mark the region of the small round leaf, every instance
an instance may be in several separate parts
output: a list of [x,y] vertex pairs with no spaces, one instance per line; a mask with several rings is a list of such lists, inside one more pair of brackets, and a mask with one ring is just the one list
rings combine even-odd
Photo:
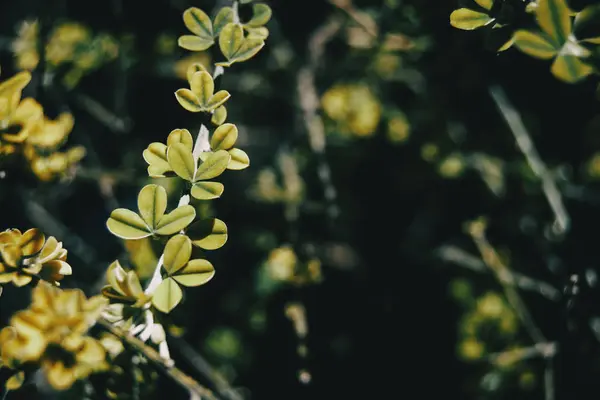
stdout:
[[175,274],[172,278],[182,285],[188,287],[200,286],[206,283],[212,279],[215,273],[214,267],[208,260],[202,259],[196,259],[188,262],[186,266]]
[[244,151],[240,149],[235,148],[228,151],[231,156],[231,159],[226,169],[233,170],[241,170],[247,168],[250,164],[250,160],[248,156]]
[[138,198],[138,207],[140,215],[146,224],[152,229],[154,229],[165,213],[167,205],[167,194],[165,189],[161,186],[152,184],[143,187],[139,193]]
[[137,214],[130,210],[122,208],[113,210],[107,222],[107,227],[112,234],[123,239],[139,239],[150,236],[151,232],[142,218]]
[[179,234],[172,237],[167,243],[164,250],[164,255],[163,264],[164,268],[169,275],[174,274],[187,264],[191,256],[192,248],[191,240],[186,235]]
[[176,98],[182,107],[188,111],[193,112],[199,112],[203,110],[198,98],[191,90],[187,89],[178,89],[175,93]]
[[196,164],[191,150],[181,143],[175,143],[167,148],[167,156],[169,164],[174,172],[181,178],[190,182],[193,182],[196,171]]
[[195,177],[195,181],[204,180],[208,180],[216,177],[222,174],[226,169],[231,157],[227,151],[221,150],[209,154],[207,158],[202,162],[197,171]]
[[196,213],[195,208],[189,205],[181,206],[175,209],[170,213],[164,216],[160,221],[156,228],[155,233],[159,235],[171,235],[179,232],[184,229],[194,220]]
[[211,139],[210,144],[213,151],[222,150],[228,150],[232,148],[237,140],[238,136],[238,130],[235,125],[230,123],[226,123],[218,127],[214,132]]
[[152,299],[152,303],[156,309],[164,313],[169,313],[180,303],[183,297],[183,293],[179,285],[171,278],[167,278],[161,282],[154,292]]
[[226,243],[228,236],[226,224],[221,220],[214,218],[210,218],[208,219],[200,220],[189,227],[188,233],[192,240],[192,244],[206,250],[214,250],[220,248]]
[[191,7],[184,11],[183,16],[184,24],[191,32],[200,37],[208,39],[212,39],[213,33],[212,23],[209,17],[205,12],[200,9],[195,7]]
[[224,185],[219,182],[213,182],[202,181],[195,183],[191,190],[191,194],[195,199],[202,200],[209,200],[217,198],[221,196],[224,190]]
[[183,35],[178,38],[178,43],[179,47],[192,51],[203,51],[208,49],[214,44],[214,40],[211,38],[207,38],[198,36],[190,35]]

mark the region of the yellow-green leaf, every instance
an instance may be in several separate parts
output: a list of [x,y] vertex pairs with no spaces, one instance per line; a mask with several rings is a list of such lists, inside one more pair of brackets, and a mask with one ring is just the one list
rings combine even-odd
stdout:
[[224,26],[234,21],[234,10],[230,7],[222,7],[217,14],[213,22],[213,32],[215,37],[219,36]]
[[170,275],[174,274],[186,265],[191,257],[192,249],[191,241],[186,235],[179,234],[172,237],[167,243],[164,250],[164,256],[163,265],[166,272]]
[[182,48],[192,51],[203,51],[209,49],[214,43],[214,39],[210,38],[203,37],[191,35],[183,35],[178,38],[178,45]]
[[107,222],[107,227],[112,234],[123,239],[140,239],[151,235],[151,231],[141,217],[133,211],[124,208],[114,209]]
[[230,123],[226,123],[218,127],[214,132],[211,139],[210,143],[212,151],[223,150],[228,150],[232,148],[237,140],[238,136],[238,130],[235,125]]
[[215,125],[219,126],[225,122],[227,117],[227,111],[225,106],[220,106],[214,110],[214,112],[211,118],[211,122]]
[[238,62],[242,62],[247,60],[251,58],[255,55],[264,47],[265,43],[262,39],[256,39],[246,38],[241,49],[237,52],[235,56],[233,61]]
[[173,171],[181,178],[190,182],[194,182],[194,176],[196,172],[196,164],[192,152],[183,143],[175,143],[167,148],[167,157],[168,161]]
[[[170,133],[167,139],[167,145],[170,146],[176,143],[181,143],[192,152],[193,146],[193,138],[190,132],[186,129],[173,129]],[[165,159],[166,157],[166,147],[165,149]]]
[[167,278],[161,282],[155,291],[152,298],[152,303],[156,309],[164,313],[169,313],[180,303],[183,297],[183,293],[179,285],[171,278]]
[[550,39],[545,37],[543,33],[536,33],[524,30],[520,30],[514,33],[514,43],[517,48],[523,52],[531,56],[542,59],[551,59],[556,55],[558,50],[556,49],[554,44]]
[[18,390],[23,384],[25,380],[25,374],[23,371],[19,371],[8,379],[5,384],[5,388],[8,392],[9,390],[13,391]]
[[167,194],[165,189],[161,186],[155,184],[151,184],[143,187],[140,191],[138,197],[138,207],[141,217],[148,226],[153,229],[164,215],[167,205]]
[[250,160],[248,156],[244,151],[236,148],[229,150],[229,152],[231,159],[226,169],[233,170],[241,170],[247,168],[250,164]]
[[222,174],[227,168],[227,166],[231,158],[229,152],[222,150],[220,150],[213,153],[210,153],[206,159],[202,163],[197,170],[195,177],[195,181],[204,180],[208,180],[216,177]]
[[254,27],[244,26],[247,32],[247,39],[254,39],[263,40],[263,41],[267,39],[269,35],[269,30],[265,27]]
[[600,44],[600,4],[596,4],[587,7],[577,14],[574,21],[573,31],[577,39],[587,42],[587,43]]
[[489,11],[493,6],[494,0],[474,0],[479,6]]
[[163,177],[168,172],[172,171],[167,159],[166,152],[167,154],[167,147],[164,143],[154,142],[149,145],[148,148],[143,151],[143,157],[145,161],[149,164],[148,169],[148,173],[150,177]]
[[556,46],[562,46],[566,41],[571,32],[571,23],[570,10],[565,0],[538,0],[538,6],[536,10],[536,19],[542,30],[549,35],[554,42]]
[[222,105],[230,98],[230,93],[225,90],[221,90],[214,94],[214,95],[206,105],[206,111],[210,111],[214,110]]
[[244,42],[243,29],[241,25],[232,22],[225,25],[222,30],[219,37],[219,46],[221,51],[226,58],[230,60],[234,57],[241,48]]
[[452,12],[450,17],[450,21],[451,25],[458,29],[467,30],[473,30],[485,26],[495,20],[489,16],[489,15],[469,9],[465,8],[461,8]]
[[190,260],[184,268],[177,272],[178,273],[172,277],[180,284],[187,287],[193,287],[203,285],[212,279],[215,273],[214,266],[207,260],[201,259]]
[[214,82],[211,76],[208,72],[204,71],[200,71],[193,74],[190,83],[190,87],[192,91],[198,99],[201,106],[205,108],[212,97],[214,93]]
[[180,206],[162,218],[155,229],[155,233],[159,235],[171,235],[179,232],[184,229],[194,220],[196,213],[195,209],[190,205],[183,205],[185,206]]
[[175,93],[176,98],[182,107],[188,111],[193,112],[197,112],[204,111],[196,95],[192,91],[188,89],[182,88],[183,89],[178,89]]
[[270,20],[272,15],[272,11],[270,7],[266,4],[263,3],[253,4],[253,16],[250,21],[247,22],[247,25],[254,27],[260,27],[266,24]]
[[212,40],[213,34],[212,22],[208,15],[203,11],[195,7],[191,7],[184,11],[183,16],[184,24],[191,32],[200,37],[210,39]]
[[190,192],[191,196],[199,200],[209,200],[217,198],[221,196],[224,190],[224,185],[219,182],[215,182],[201,181],[195,183]]
[[43,233],[38,229],[33,228],[26,231],[21,237],[18,242],[18,244],[21,248],[23,256],[28,257],[32,256],[38,253],[43,248],[45,241],[45,237]]
[[188,66],[186,73],[187,81],[190,82],[193,74],[200,71],[204,71],[208,72],[205,66],[201,63],[193,63]]
[[553,75],[562,80],[568,83],[575,83],[585,78],[594,72],[594,68],[585,63],[577,57],[570,55],[559,55],[555,60],[551,68]]
[[192,244],[206,250],[214,250],[220,248],[226,243],[228,236],[226,224],[221,220],[214,218],[210,218],[208,219],[200,220],[190,226],[188,232],[189,235],[192,240]]

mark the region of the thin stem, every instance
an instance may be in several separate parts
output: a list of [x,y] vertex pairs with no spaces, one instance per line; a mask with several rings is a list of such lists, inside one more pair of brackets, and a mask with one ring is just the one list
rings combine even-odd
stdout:
[[214,400],[218,398],[208,389],[199,384],[199,383],[169,362],[162,358],[160,354],[155,350],[147,345],[139,339],[121,329],[114,326],[108,321],[101,319],[97,323],[104,329],[118,337],[131,348],[142,354],[151,362],[159,368],[183,388],[187,390],[193,396],[200,396],[201,399]]
[[552,175],[539,155],[520,115],[515,107],[511,104],[502,88],[498,86],[490,86],[489,92],[496,105],[510,128],[516,140],[518,147],[525,157],[530,167],[534,173],[542,182],[542,189],[553,212],[555,217],[554,229],[560,234],[566,233],[570,226],[570,219],[563,202],[562,195]]

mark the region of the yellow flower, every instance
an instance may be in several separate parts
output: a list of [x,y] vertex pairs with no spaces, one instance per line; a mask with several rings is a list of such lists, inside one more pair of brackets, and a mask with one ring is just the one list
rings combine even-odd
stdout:
[[63,390],[71,387],[76,380],[84,378],[93,373],[107,368],[105,348],[95,339],[85,334],[96,321],[108,301],[101,296],[96,296],[89,299],[79,290],[61,290],[41,281],[32,292],[33,298],[30,308],[17,313],[11,318],[9,326],[0,331],[0,348],[2,360],[10,366],[17,366],[24,363],[36,363],[42,368],[50,385],[57,390]]
[[66,275],[70,275],[72,271],[70,265],[66,262],[67,250],[62,247],[62,243],[57,241],[54,237],[50,237],[46,240],[42,232],[37,229],[30,229],[23,233],[16,229],[11,229],[0,233],[0,283],[12,282],[16,286],[23,286],[31,282],[34,276],[56,284]]

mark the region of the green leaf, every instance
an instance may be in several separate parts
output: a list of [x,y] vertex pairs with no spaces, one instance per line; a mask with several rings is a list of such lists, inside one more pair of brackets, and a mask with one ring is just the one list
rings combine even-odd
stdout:
[[[193,146],[193,138],[190,132],[186,129],[173,129],[170,133],[167,139],[167,145],[170,146],[176,143],[181,143],[192,152]],[[165,150],[165,158],[166,156],[166,148]]]
[[213,24],[213,33],[215,37],[219,36],[224,26],[234,21],[234,10],[230,7],[222,7],[219,11],[215,17]]
[[192,51],[203,51],[208,49],[214,44],[214,40],[212,38],[208,39],[204,37],[202,37],[191,35],[183,35],[178,38],[178,45],[182,48]]
[[203,11],[195,7],[191,7],[184,11],[183,16],[183,20],[185,25],[191,32],[200,37],[212,40],[213,36],[213,32],[212,23],[208,15]]
[[191,150],[181,143],[175,143],[167,148],[167,156],[170,166],[177,175],[186,181],[193,182],[196,171],[196,164]]
[[189,205],[181,206],[175,209],[170,213],[164,216],[160,221],[155,229],[155,233],[159,235],[171,235],[179,232],[184,229],[194,220],[196,213],[195,208]]
[[269,30],[265,27],[254,27],[244,26],[247,32],[247,39],[256,39],[261,40],[263,41],[267,39],[269,35]]
[[208,260],[200,259],[196,259],[188,262],[184,268],[177,272],[173,279],[182,285],[188,287],[193,287],[203,285],[212,279],[215,273],[214,267]]
[[215,110],[217,108],[221,106],[230,98],[230,93],[225,90],[221,90],[216,93],[212,97],[206,106],[206,110],[209,111]]
[[199,167],[196,172],[194,181],[204,180],[208,180],[216,177],[222,174],[227,168],[227,166],[231,158],[230,154],[226,151],[220,150],[213,153],[210,153],[206,159],[202,163]]
[[152,298],[152,303],[156,309],[164,313],[169,313],[180,303],[183,297],[183,293],[179,285],[171,278],[167,278],[161,282],[155,291]]
[[233,58],[241,48],[244,42],[243,29],[241,25],[232,22],[225,25],[223,28],[219,37],[219,46],[221,51],[225,57],[229,60]]
[[575,83],[585,78],[594,72],[594,69],[589,65],[585,63],[577,57],[572,55],[559,55],[555,60],[551,68],[553,75],[562,80],[568,83]]
[[596,44],[600,44],[600,4],[596,4],[587,7],[577,14],[574,21],[573,31],[577,39],[590,43]]
[[248,156],[244,151],[236,148],[229,150],[229,152],[231,159],[226,169],[233,170],[241,170],[247,168],[250,164],[250,160]]
[[199,102],[204,109],[214,94],[214,82],[211,76],[208,72],[204,71],[200,71],[193,74],[190,83],[190,87],[192,91],[196,96],[198,98]]
[[182,107],[188,111],[193,112],[197,112],[204,111],[196,95],[192,91],[188,89],[182,88],[183,89],[178,89],[175,93],[176,98]]
[[474,0],[479,6],[489,11],[491,10],[493,6],[494,0]]
[[214,250],[220,248],[226,243],[228,236],[226,224],[221,220],[214,218],[210,218],[208,219],[200,220],[193,224],[189,228],[188,233],[192,240],[193,245],[206,250]]
[[535,33],[524,30],[520,30],[514,33],[514,43],[517,48],[523,52],[531,56],[542,59],[550,59],[556,56],[558,50],[555,47],[554,43],[548,38],[544,37],[544,34],[540,33]]
[[270,20],[272,15],[272,11],[270,7],[266,4],[263,3],[253,4],[253,16],[250,21],[247,22],[247,25],[254,27],[260,27],[266,24]]
[[450,22],[453,27],[464,30],[473,30],[485,26],[494,21],[489,15],[479,12],[465,8],[455,10],[450,17]]
[[140,215],[146,224],[152,229],[154,229],[165,213],[167,205],[167,194],[165,189],[161,186],[152,184],[143,187],[140,191],[138,197],[138,207]]
[[205,66],[201,63],[194,63],[190,64],[186,71],[186,73],[187,81],[190,82],[193,74],[197,72],[203,71],[208,72]]
[[213,151],[222,150],[228,150],[232,148],[237,140],[238,136],[238,130],[235,125],[230,123],[226,123],[218,127],[214,132],[211,139],[210,144]]
[[23,371],[19,371],[8,379],[5,384],[5,389],[8,391],[14,391],[19,389],[23,384],[25,380],[25,374]]
[[211,121],[213,124],[218,126],[222,124],[226,121],[227,115],[227,111],[225,106],[219,106],[219,107],[215,109],[211,119]]
[[107,222],[107,227],[112,234],[123,239],[140,239],[151,235],[151,231],[142,218],[137,214],[130,210],[122,208],[113,210]]
[[148,169],[148,175],[151,177],[163,177],[168,172],[172,171],[167,159],[167,147],[164,143],[154,142],[149,145],[148,148],[143,151],[143,157],[145,161],[149,164]]
[[209,200],[217,198],[221,196],[224,190],[224,186],[222,183],[216,182],[202,181],[195,183],[190,192],[191,196],[199,200]]
[[163,266],[166,272],[170,275],[174,274],[186,265],[191,257],[192,249],[192,245],[191,241],[186,235],[178,234],[169,239],[165,247],[164,252]]
[[237,62],[242,62],[248,60],[254,56],[264,47],[265,43],[262,39],[256,39],[246,38],[242,47],[236,54],[232,61]]
[[538,23],[542,30],[550,36],[554,42],[556,47],[562,46],[566,41],[571,32],[571,22],[570,11],[565,0],[538,0],[538,6],[536,10],[536,18]]

